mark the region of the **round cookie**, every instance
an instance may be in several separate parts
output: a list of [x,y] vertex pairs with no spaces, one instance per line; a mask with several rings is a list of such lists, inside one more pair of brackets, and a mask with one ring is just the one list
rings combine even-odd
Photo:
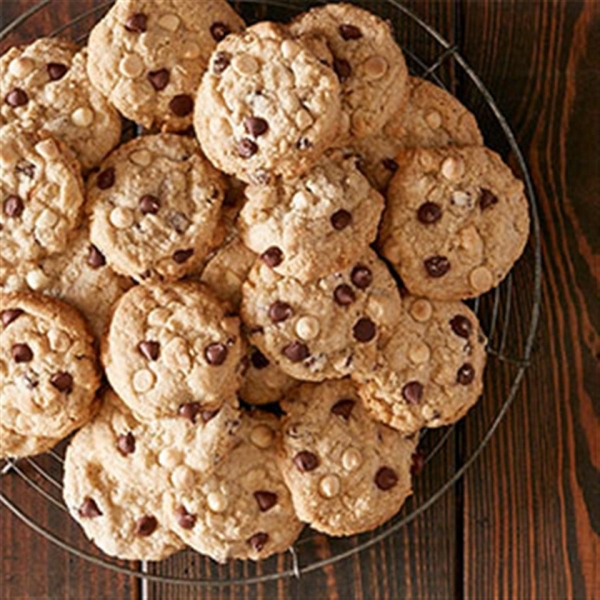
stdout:
[[242,31],[245,23],[224,0],[118,0],[105,17],[95,26],[90,35],[88,72],[92,83],[128,118],[148,128],[158,127],[171,131],[184,131],[192,124],[194,103],[196,92],[214,47],[231,32]]
[[272,415],[257,412],[252,414],[244,413],[241,418],[242,424],[238,434],[240,443],[193,489],[172,491],[167,495],[165,505],[172,528],[189,546],[221,563],[231,558],[259,560],[278,552],[285,552],[295,541],[303,528],[296,516],[290,495],[276,461],[276,441],[279,434],[279,424],[277,418]]
[[226,307],[213,296],[206,287],[193,281],[149,286],[137,286],[125,294],[116,305],[111,323],[103,345],[102,358],[108,379],[115,390],[140,418],[148,420],[160,417],[174,417],[178,415],[193,421],[204,418],[204,413],[218,409],[226,398],[235,394],[241,383],[243,350],[238,318],[227,315]]
[[106,257],[109,263],[116,271],[139,280],[176,280],[191,272],[211,250],[225,190],[225,179],[211,166],[202,154],[197,143],[192,139],[172,134],[139,137],[118,148],[103,163],[100,171],[88,181],[88,199],[91,216],[91,241]]
[[408,72],[402,51],[395,41],[389,24],[378,17],[356,6],[342,3],[318,7],[300,15],[289,26],[291,34],[301,39],[307,36],[317,36],[325,39],[333,56],[333,66],[341,83],[342,105],[344,116],[343,132],[357,138],[367,137],[380,131],[391,116],[405,104],[408,88]]
[[0,459],[15,458],[19,458],[41,454],[51,449],[60,439],[40,436],[34,436],[27,434],[18,433],[0,423]]
[[121,116],[90,83],[87,73],[87,49],[79,51],[77,46],[69,41],[52,38],[41,38],[29,45],[12,47],[0,59],[0,86],[4,94],[0,101],[0,124],[16,121],[33,132],[41,130],[48,132],[71,148],[85,170],[98,165],[107,153],[119,143],[122,125]]
[[295,177],[308,170],[333,142],[337,134],[340,120],[339,84],[334,73],[303,46],[289,37],[282,28],[272,23],[260,23],[247,29],[244,33],[231,35],[218,45],[198,92],[194,122],[197,135],[205,152],[214,165],[226,173],[234,174],[243,181],[264,184],[272,181],[276,176]]
[[63,438],[90,418],[96,409],[95,395],[100,379],[91,337],[84,321],[75,309],[57,300],[32,293],[0,294],[0,407],[3,427],[18,434],[40,437]]
[[9,272],[24,261],[35,260],[64,249],[67,245],[69,233],[78,226],[81,218],[83,203],[83,185],[78,164],[66,146],[44,134],[28,133],[17,124],[11,124],[0,128],[0,196],[2,204],[0,215],[0,273],[3,283]]
[[384,199],[369,183],[356,167],[357,157],[351,153],[337,152],[324,157],[308,172],[296,179],[281,180],[270,186],[249,185],[246,190],[247,202],[241,212],[238,221],[241,236],[245,244],[256,253],[261,254],[276,246],[283,254],[283,260],[273,268],[278,274],[294,277],[302,281],[309,281],[337,270],[342,270],[354,263],[377,236],[379,223],[384,206]]
[[378,338],[395,324],[400,315],[401,303],[398,289],[384,263],[369,249],[349,268],[304,284],[295,278],[279,276],[270,266],[280,254],[268,251],[254,266],[243,288],[242,318],[248,328],[250,341],[285,372],[296,379],[314,381],[339,378],[372,363]]
[[348,143],[361,155],[361,168],[378,190],[385,190],[398,167],[395,158],[401,150],[411,148],[441,148],[449,146],[482,146],[484,141],[475,118],[458,100],[448,92],[434,84],[416,77],[409,77],[410,91],[408,102],[389,119],[382,132],[362,140],[357,139]]
[[359,391],[364,402],[374,417],[406,434],[412,434],[424,427],[434,428],[454,423],[463,417],[479,398],[483,389],[483,374],[486,362],[486,339],[475,314],[462,302],[442,302],[409,296],[403,299],[404,312],[397,326],[380,341],[376,363],[369,369],[353,373],[352,377],[360,384]]
[[291,493],[298,516],[317,530],[334,536],[353,535],[374,529],[394,516],[411,493],[411,466],[418,436],[406,437],[371,418],[361,403],[354,385],[348,379],[314,384],[303,384],[282,401],[282,407],[286,415],[282,423],[280,466]]
[[506,276],[525,248],[529,233],[529,218],[528,205],[522,184],[497,154],[483,147],[427,149],[408,150],[398,156],[399,169],[392,181],[388,193],[388,203],[381,229],[380,246],[384,255],[396,269],[411,293],[441,300],[454,300],[476,297],[498,285]]

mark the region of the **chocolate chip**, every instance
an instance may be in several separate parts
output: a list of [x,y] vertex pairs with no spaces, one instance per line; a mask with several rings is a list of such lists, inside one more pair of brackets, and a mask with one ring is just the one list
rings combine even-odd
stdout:
[[5,102],[10,106],[14,108],[23,106],[27,104],[29,100],[27,93],[23,90],[19,88],[14,88],[7,94],[5,98]]
[[103,515],[97,504],[93,499],[88,497],[84,501],[80,507],[78,511],[79,515],[84,518],[94,518]]
[[269,540],[269,535],[264,532],[259,532],[250,537],[246,542],[252,547],[254,551],[258,552],[262,551],[265,546]]
[[182,417],[187,419],[195,424],[197,417],[200,412],[200,403],[187,403],[180,406],[178,410],[178,414]]
[[347,306],[353,303],[356,299],[355,294],[353,290],[349,285],[345,284],[340,284],[334,291],[334,298],[337,304],[341,306]]
[[348,227],[352,222],[352,214],[345,210],[341,209],[333,214],[331,217],[331,223],[334,229],[338,230],[342,230]]
[[372,283],[373,279],[373,275],[371,270],[366,266],[362,265],[358,265],[353,268],[351,275],[351,279],[354,285],[358,288],[363,290],[368,288]]
[[239,156],[246,159],[250,158],[258,152],[258,145],[252,140],[248,138],[244,138],[238,142],[237,149]]
[[62,79],[67,72],[69,68],[65,65],[60,63],[49,63],[46,65],[47,71],[49,76],[52,81],[56,81]]
[[463,315],[457,315],[451,319],[450,324],[452,331],[458,336],[462,338],[468,339],[472,331],[472,323],[468,318]]
[[174,252],[172,257],[174,261],[178,264],[183,264],[191,258],[194,253],[194,249],[187,249],[183,250],[178,250]]
[[382,163],[385,169],[390,171],[390,172],[394,173],[398,170],[399,166],[395,159],[387,158],[382,160]]
[[420,222],[424,224],[431,224],[435,223],[440,220],[442,215],[442,211],[441,206],[437,204],[432,202],[426,202],[420,206],[417,212],[417,217]]
[[182,529],[191,530],[195,526],[197,519],[196,515],[190,513],[186,510],[184,506],[180,506],[176,509],[175,514],[176,520],[178,524]]
[[53,375],[50,380],[51,385],[61,392],[67,394],[71,394],[73,387],[73,376],[66,372],[58,372]]
[[206,347],[205,352],[205,358],[208,363],[213,366],[219,366],[223,364],[226,360],[228,355],[228,349],[224,344],[220,343],[213,343]]
[[166,88],[169,82],[170,78],[170,74],[169,70],[163,68],[163,69],[152,71],[147,74],[147,78],[151,84],[153,88],[157,91],[161,91]]
[[135,535],[142,537],[147,537],[153,534],[156,530],[158,526],[158,522],[156,518],[150,515],[146,515],[137,520],[135,527]]
[[304,360],[310,356],[310,351],[306,344],[296,341],[294,341],[283,348],[282,353],[291,361],[295,363],[300,362]]
[[293,309],[289,304],[279,301],[275,301],[270,307],[268,313],[269,317],[273,323],[278,323],[283,322],[290,318],[293,314]]
[[120,453],[125,456],[135,453],[135,438],[132,432],[128,432],[127,434],[122,434],[118,436],[117,443],[117,447]]
[[427,272],[431,277],[436,278],[440,278],[447,274],[451,267],[449,260],[443,256],[435,256],[429,258],[424,261],[424,265]]
[[481,211],[485,210],[498,203],[498,199],[496,195],[494,195],[489,189],[481,188],[481,194],[479,200],[479,204]]
[[359,39],[363,37],[361,30],[357,27],[353,25],[349,24],[343,24],[339,26],[339,31],[342,38],[347,41],[350,40],[355,40]]
[[254,493],[254,497],[261,511],[261,512],[265,512],[277,504],[278,498],[277,494],[271,492],[265,491],[258,491]]
[[144,215],[149,214],[157,214],[161,206],[161,202],[157,197],[150,195],[145,195],[140,198],[139,205],[140,210]]
[[250,359],[252,364],[255,369],[260,370],[268,367],[270,363],[266,356],[257,349],[253,349]]
[[194,102],[191,96],[185,94],[181,94],[173,97],[169,104],[170,109],[176,116],[180,117],[184,117],[190,114],[193,110],[194,106]]
[[216,22],[211,25],[210,30],[212,36],[215,41],[218,42],[222,41],[225,37],[231,33],[229,26],[222,22]]
[[15,321],[15,320],[25,312],[21,309],[18,308],[14,309],[9,309],[5,310],[0,313],[0,320],[4,328],[8,327],[8,325]]
[[346,421],[348,420],[354,407],[356,403],[353,399],[342,399],[337,402],[331,409],[332,414],[342,417]]
[[31,180],[34,176],[36,167],[35,165],[25,160],[20,160],[15,169],[18,174],[22,174]]
[[302,151],[311,148],[313,145],[309,138],[303,137],[297,141],[296,146],[297,149]]
[[283,253],[278,247],[274,247],[274,246],[267,249],[261,256],[261,258],[265,264],[272,268],[280,265],[283,260]]
[[422,471],[424,467],[425,463],[425,454],[420,451],[416,451],[412,456],[412,461],[410,471],[412,476],[418,476]]
[[216,409],[218,410],[204,410],[200,412],[200,416],[202,420],[205,424],[209,422],[215,418],[219,413],[221,409]]
[[106,265],[106,260],[104,256],[95,245],[90,245],[88,253],[87,261],[88,265],[95,269],[101,268]]
[[468,385],[472,383],[475,377],[475,370],[473,366],[468,363],[464,363],[460,368],[457,373],[457,382],[462,385]]
[[103,171],[98,174],[96,182],[98,188],[102,190],[110,189],[114,185],[115,181],[115,169],[111,167]]
[[147,31],[147,16],[143,13],[136,13],[129,17],[125,23],[124,27],[128,31],[134,33],[141,33]]
[[356,340],[363,343],[367,343],[371,341],[375,338],[377,331],[375,324],[368,318],[362,318],[354,325],[353,332],[354,336]]
[[293,461],[297,468],[302,472],[309,472],[315,470],[319,465],[319,459],[315,454],[308,451],[301,451],[294,457]]
[[402,395],[407,402],[414,405],[418,404],[421,400],[423,395],[424,387],[420,382],[416,381],[411,381],[405,385],[402,389]]
[[398,477],[395,471],[388,467],[382,467],[377,471],[375,478],[375,482],[378,488],[383,491],[387,491],[395,487],[398,482]]
[[30,362],[33,358],[33,353],[30,347],[26,344],[16,344],[12,346],[12,356],[13,360],[17,363],[21,363]]
[[247,133],[255,137],[258,137],[265,134],[269,129],[269,125],[267,121],[261,118],[256,117],[252,116],[245,119],[244,124],[245,129]]
[[24,204],[21,198],[17,195],[11,194],[4,200],[3,205],[3,210],[6,215],[11,218],[18,218],[23,212],[24,208]]
[[155,361],[159,358],[160,352],[160,343],[155,341],[150,341],[146,340],[139,343],[138,346],[138,350],[147,360],[151,361]]
[[336,58],[334,61],[333,68],[337,75],[340,82],[343,83],[352,75],[352,68],[349,62],[343,59]]
[[213,72],[216,74],[222,74],[229,66],[231,61],[230,57],[227,53],[223,52],[218,52],[215,56],[213,60]]

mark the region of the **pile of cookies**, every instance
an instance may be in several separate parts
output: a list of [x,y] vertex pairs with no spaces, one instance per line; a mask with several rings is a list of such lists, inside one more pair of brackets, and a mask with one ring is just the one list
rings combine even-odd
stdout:
[[[91,33],[86,49],[58,39],[41,39],[25,47],[14,47],[0,58],[0,190],[0,364],[0,456],[18,458],[44,452],[75,431],[65,459],[64,498],[71,513],[91,539],[108,554],[126,559],[160,560],[187,546],[218,560],[261,559],[291,547],[305,524],[333,536],[352,535],[377,527],[395,515],[411,492],[411,470],[420,430],[455,423],[474,405],[482,392],[486,340],[475,314],[460,301],[484,294],[502,281],[525,248],[529,229],[528,208],[522,185],[497,155],[485,148],[475,119],[451,94],[410,74],[388,23],[350,3],[319,6],[285,24],[259,23],[248,27],[224,0],[118,0]],[[122,134],[123,117],[139,125],[142,134],[127,141]]]

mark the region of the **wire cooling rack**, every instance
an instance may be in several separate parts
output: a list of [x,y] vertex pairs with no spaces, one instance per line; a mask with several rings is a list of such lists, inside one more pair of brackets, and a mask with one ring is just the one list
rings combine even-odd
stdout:
[[[470,304],[478,315],[489,338],[488,376],[492,368],[498,380],[504,382],[505,398],[495,413],[489,416],[481,438],[472,445],[472,451],[462,458],[449,477],[441,481],[428,481],[427,487],[416,482],[415,493],[397,517],[373,532],[345,539],[328,539],[330,557],[313,560],[323,536],[307,529],[289,553],[254,564],[238,563],[227,571],[208,561],[202,576],[172,576],[154,573],[152,564],[123,562],[103,556],[83,535],[72,522],[62,499],[62,472],[65,442],[43,456],[16,461],[3,461],[0,466],[0,503],[43,537],[71,553],[94,564],[125,574],[156,582],[175,584],[218,587],[265,582],[288,577],[299,577],[345,559],[375,545],[397,532],[426,511],[458,482],[487,445],[515,398],[532,356],[540,312],[542,271],[538,208],[530,175],[514,134],[489,92],[461,55],[458,49],[397,0],[361,0],[360,4],[392,22],[412,74],[427,78],[452,91],[458,89],[461,100],[476,114],[489,145],[507,157],[517,175],[524,181],[531,211],[532,233],[525,253],[513,271],[499,288]],[[61,35],[83,43],[93,25],[105,14],[112,2],[87,3],[93,7],[82,11],[67,22],[52,26],[55,19],[52,9],[60,4],[61,0],[40,0],[0,31],[0,41],[5,48],[12,43],[32,41],[36,37]],[[293,0],[241,0],[233,3],[249,24],[264,19],[285,21],[311,6],[325,2]],[[429,432],[421,440],[420,448],[426,464],[443,459],[456,433],[456,426]],[[188,574],[195,569],[198,556],[190,550],[177,558],[177,566],[160,570]],[[38,495],[47,503],[45,525],[38,523],[39,515],[28,514],[23,505],[30,506]],[[128,138],[136,134],[135,127],[131,126],[125,134]],[[190,568],[181,567],[187,560]]]

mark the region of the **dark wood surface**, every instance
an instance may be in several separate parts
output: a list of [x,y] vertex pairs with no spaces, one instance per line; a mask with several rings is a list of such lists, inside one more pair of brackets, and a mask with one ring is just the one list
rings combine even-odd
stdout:
[[[2,561],[0,599],[23,598],[116,599],[235,598],[519,598],[600,598],[600,448],[599,311],[600,117],[600,4],[595,0],[415,0],[406,4],[456,45],[492,93],[511,124],[530,167],[540,209],[544,277],[541,321],[530,365],[513,404],[488,446],[461,482],[412,523],[375,547],[343,562],[301,578],[259,585],[204,590],[161,584],[142,585],[137,579],[95,567],[47,542],[4,509],[0,510]],[[473,453],[507,396],[518,365],[492,358],[487,372],[485,398],[455,430],[442,451],[433,458],[417,480],[416,498],[427,498]],[[508,358],[522,355],[532,299],[530,289],[532,257],[531,247],[514,277],[504,350]],[[3,488],[37,522],[93,553],[78,530],[60,511],[30,492],[15,476]],[[507,148],[492,118],[464,73],[447,63],[439,71],[441,78],[478,114],[488,144],[507,155]],[[150,570],[165,575],[250,574],[260,572],[260,567],[240,565],[217,567],[202,558],[176,557]],[[54,0],[53,8],[21,31],[30,36],[40,35],[98,2],[94,0]],[[440,51],[415,29],[405,25],[399,37],[431,65]],[[33,0],[1,0],[1,19],[5,24],[33,4]],[[340,548],[339,543],[322,539],[308,543],[310,557],[325,558]],[[21,40],[13,34],[2,44],[2,49]],[[501,326],[492,345],[502,347]],[[500,325],[507,314],[501,310]]]

